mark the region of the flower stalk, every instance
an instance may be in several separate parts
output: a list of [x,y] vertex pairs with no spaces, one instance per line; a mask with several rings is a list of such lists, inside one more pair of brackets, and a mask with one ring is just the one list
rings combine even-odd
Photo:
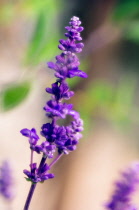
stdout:
[[[30,170],[23,170],[24,174],[27,176],[26,180],[32,182],[31,186],[25,205],[24,210],[28,210],[35,189],[38,182],[43,182],[48,179],[54,178],[54,174],[49,173],[51,168],[64,154],[68,154],[76,149],[82,134],[80,133],[83,129],[83,122],[78,112],[73,109],[73,104],[68,104],[64,101],[71,98],[75,94],[70,89],[66,81],[67,78],[79,77],[86,78],[88,74],[78,69],[80,63],[76,54],[81,52],[84,45],[80,42],[82,39],[80,33],[84,27],[80,26],[81,22],[78,17],[73,16],[71,19],[68,26],[64,28],[68,31],[64,34],[67,38],[66,40],[62,39],[59,42],[58,48],[63,52],[60,55],[56,56],[56,63],[48,62],[48,67],[55,71],[56,82],[52,84],[51,88],[46,88],[47,93],[51,94],[51,98],[44,107],[45,112],[47,117],[51,119],[51,123],[47,123],[42,125],[40,135],[46,139],[39,146],[38,141],[40,138],[36,132],[35,128],[29,129],[25,128],[20,131],[23,136],[27,137],[30,145],[31,153],[31,157]],[[59,119],[65,119],[69,114],[73,119],[68,126],[62,125],[62,126],[58,124]],[[39,167],[37,167],[37,163],[33,162],[34,153],[42,154],[42,158]],[[53,159],[50,165],[45,162],[47,158]],[[57,154],[55,159],[53,160],[55,152]]]

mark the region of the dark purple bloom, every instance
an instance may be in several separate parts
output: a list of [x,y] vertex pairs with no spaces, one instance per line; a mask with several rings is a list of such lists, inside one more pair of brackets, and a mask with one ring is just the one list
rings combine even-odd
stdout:
[[131,196],[135,191],[139,182],[139,164],[134,164],[133,167],[129,168],[127,171],[122,173],[122,178],[120,181],[116,182],[116,188],[114,193],[111,199],[106,205],[106,209],[113,210],[136,210],[136,209],[131,203]]
[[47,139],[48,142],[54,142],[55,138],[54,139],[55,135],[55,127],[52,125],[54,124],[48,123],[44,124],[43,124],[42,128],[40,129],[42,129],[41,134],[43,136]]
[[65,82],[64,82],[60,84],[59,82],[55,82],[57,83],[52,84],[52,88],[46,88],[46,92],[47,92],[54,95],[56,101],[60,100],[61,99],[67,99],[71,98],[74,94],[74,93],[73,91],[69,91],[69,88],[67,83]]
[[64,119],[69,112],[71,110],[72,110],[73,105],[71,104],[69,104],[58,102],[54,100],[49,100],[51,101],[48,101],[45,107],[44,106],[44,110],[47,112],[47,116],[51,118],[56,117],[62,118]]
[[9,200],[13,199],[15,194],[14,193],[14,182],[12,174],[12,170],[9,163],[6,161],[5,160],[2,164],[2,166],[0,168],[0,193],[5,199]]

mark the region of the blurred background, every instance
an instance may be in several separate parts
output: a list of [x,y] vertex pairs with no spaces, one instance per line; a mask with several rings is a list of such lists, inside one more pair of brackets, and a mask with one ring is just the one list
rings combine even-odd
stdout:
[[[113,189],[113,183],[119,176],[119,171],[123,170],[132,163],[139,160],[139,66],[139,0],[134,0],[57,0],[0,0],[0,116],[0,162],[7,160],[11,162],[16,194],[14,199],[8,203],[4,198],[0,198],[0,209],[22,210],[30,185],[24,178],[23,169],[28,168],[30,156],[30,152],[28,142],[19,134],[22,128],[30,128],[35,127],[39,133],[42,124],[48,121],[42,108],[49,97],[45,92],[45,88],[50,86],[55,79],[51,70],[47,68],[46,62],[53,60],[55,55],[60,53],[57,47],[59,39],[64,38],[65,26],[67,26],[70,18],[74,15],[80,18],[85,29],[82,34],[85,45],[84,49],[80,56],[82,70],[87,72],[89,76],[86,80],[77,78],[68,80],[72,90],[76,91],[75,95],[69,103],[74,103],[74,108],[80,112],[85,124],[84,137],[78,146],[78,150],[64,157],[54,166],[55,179],[46,181],[44,184],[38,184],[29,210],[104,210],[104,202],[108,201]],[[139,205],[139,200],[135,197],[134,202]],[[36,162],[41,157],[36,154]]]

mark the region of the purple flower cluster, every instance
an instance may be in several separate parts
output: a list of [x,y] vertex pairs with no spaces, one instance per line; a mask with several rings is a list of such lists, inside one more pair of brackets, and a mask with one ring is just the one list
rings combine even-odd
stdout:
[[7,161],[4,161],[1,166],[0,169],[0,193],[5,199],[9,200],[13,199],[14,195],[13,186],[13,182],[12,171],[10,165]]
[[48,174],[47,171],[49,170],[49,166],[46,164],[43,165],[40,169],[41,170],[37,169],[37,165],[38,164],[34,163],[30,165],[31,171],[26,170],[25,168],[24,173],[25,174],[30,178],[27,178],[28,181],[31,181],[35,183],[40,182],[42,182],[46,180],[54,177],[54,175],[52,174]]
[[[75,150],[79,140],[83,136],[79,133],[83,130],[83,122],[80,118],[80,114],[73,109],[73,105],[62,101],[67,100],[71,98],[74,94],[74,92],[70,90],[68,85],[66,81],[67,78],[72,78],[76,76],[84,78],[88,77],[86,73],[78,69],[80,63],[75,53],[80,53],[83,47],[83,43],[79,43],[82,39],[79,33],[84,29],[80,25],[81,23],[78,17],[74,16],[69,23],[71,25],[66,27],[67,33],[64,34],[67,38],[66,40],[62,39],[59,42],[58,48],[63,51],[60,55],[56,56],[56,62],[48,62],[48,67],[55,71],[56,82],[52,84],[51,88],[46,88],[47,93],[51,94],[51,100],[48,101],[44,107],[45,112],[47,117],[51,118],[51,123],[47,123],[42,125],[41,130],[41,134],[46,140],[39,145],[38,144],[39,137],[37,134],[35,129],[33,128],[30,130],[25,128],[21,130],[22,135],[28,138],[30,146],[31,152],[31,161],[30,165],[31,171],[25,170],[24,171],[30,181],[35,182],[39,182],[54,177],[53,174],[49,174],[46,172],[50,169],[48,165],[42,165],[37,168],[37,164],[33,162],[33,152],[42,153],[44,158],[53,158],[55,152],[57,151],[59,155],[67,154],[71,151]],[[68,115],[72,116],[72,120],[70,124],[66,126],[62,126],[58,124],[58,119],[65,119]]]
[[133,204],[132,206],[131,200],[131,196],[135,191],[139,182],[139,164],[134,164],[133,167],[129,168],[127,171],[122,173],[122,180],[116,182],[116,188],[114,193],[111,199],[106,205],[106,209],[111,210],[137,210],[137,209]]

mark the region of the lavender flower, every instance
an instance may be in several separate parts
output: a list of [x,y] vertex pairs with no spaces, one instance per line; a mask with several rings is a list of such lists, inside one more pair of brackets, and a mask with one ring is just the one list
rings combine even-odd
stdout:
[[[83,43],[79,43],[82,39],[79,33],[84,29],[80,25],[81,23],[78,17],[74,16],[69,23],[71,25],[66,27],[67,33],[64,34],[67,38],[66,40],[62,39],[59,42],[58,48],[63,51],[60,55],[56,56],[56,62],[48,62],[48,67],[55,71],[56,82],[52,84],[52,86],[45,89],[47,93],[51,94],[51,98],[44,107],[45,112],[47,117],[51,119],[51,122],[43,124],[41,128],[41,136],[46,139],[40,144],[38,144],[39,137],[36,132],[37,131],[33,128],[30,130],[26,128],[21,130],[21,134],[26,137],[27,137],[30,145],[31,153],[30,171],[25,169],[24,172],[28,178],[26,179],[34,183],[41,182],[47,179],[55,177],[54,175],[48,173],[55,160],[48,166],[45,162],[47,158],[53,158],[56,151],[58,152],[58,157],[55,159],[58,160],[61,155],[66,154],[76,149],[79,139],[83,136],[79,133],[83,130],[83,122],[80,118],[80,114],[73,109],[73,105],[62,101],[67,100],[71,98],[75,94],[70,89],[66,81],[67,78],[79,77],[86,78],[88,74],[78,69],[80,63],[75,53],[80,53],[83,47]],[[70,124],[66,126],[62,126],[58,124],[58,119],[65,119],[69,114],[73,119]],[[41,163],[37,168],[37,164],[33,162],[33,155],[35,151],[39,154],[42,153],[43,157]]]
[[139,164],[135,164],[125,172],[122,173],[122,178],[120,181],[116,182],[116,188],[113,195],[111,199],[106,205],[106,209],[113,210],[137,210],[137,208],[133,205],[131,203],[131,195],[135,192],[136,188],[138,183],[139,185]]
[[10,165],[7,161],[5,161],[2,164],[1,168],[0,166],[0,193],[5,199],[9,200],[13,199],[14,195],[13,188],[13,182],[12,171]]

